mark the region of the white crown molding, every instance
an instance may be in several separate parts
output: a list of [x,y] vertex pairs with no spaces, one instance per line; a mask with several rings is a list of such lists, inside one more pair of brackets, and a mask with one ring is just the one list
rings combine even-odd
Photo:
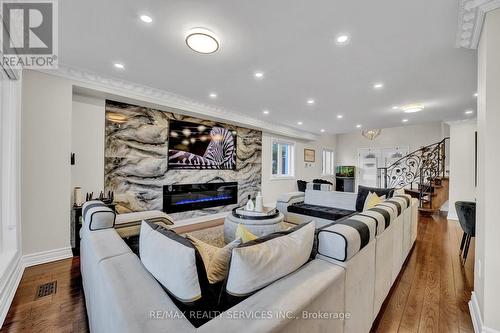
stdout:
[[68,79],[73,81],[75,86],[98,91],[108,96],[120,96],[140,102],[177,109],[182,114],[190,115],[202,118],[207,118],[231,123],[289,137],[311,141],[318,140],[318,136],[311,133],[276,124],[271,124],[263,120],[251,117],[229,110],[202,103],[180,95],[128,81],[102,76],[98,74],[78,69],[68,67],[60,64],[58,69],[52,70],[39,70],[42,72]]
[[459,6],[458,27],[456,42],[456,46],[471,49],[477,49],[479,42],[485,15],[490,11],[500,8],[500,0],[460,0]]

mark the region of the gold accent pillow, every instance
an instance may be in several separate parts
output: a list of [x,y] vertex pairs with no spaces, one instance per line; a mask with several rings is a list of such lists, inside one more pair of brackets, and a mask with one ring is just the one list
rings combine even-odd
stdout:
[[232,250],[240,244],[241,244],[241,240],[237,239],[221,248],[208,244],[187,234],[185,238],[189,239],[201,255],[207,275],[209,283],[213,284],[224,280],[227,274],[229,262],[231,258]]
[[385,198],[385,196],[381,197],[380,197],[375,193],[370,191],[365,201],[363,211],[373,208],[378,204],[382,202]]
[[259,238],[252,233],[245,227],[241,224],[238,224],[238,226],[235,233],[235,239],[241,239],[242,243],[245,243],[256,239]]

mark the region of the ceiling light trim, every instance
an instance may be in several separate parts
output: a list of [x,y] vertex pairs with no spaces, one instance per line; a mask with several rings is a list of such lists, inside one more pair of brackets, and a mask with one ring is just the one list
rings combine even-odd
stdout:
[[460,0],[459,8],[458,25],[456,40],[456,46],[471,49],[477,49],[479,42],[486,12],[487,13],[494,10],[500,8],[500,0]]
[[71,80],[74,86],[97,91],[104,94],[115,95],[128,99],[175,109],[186,115],[191,115],[204,118],[221,120],[238,125],[292,138],[298,138],[310,141],[318,140],[320,137],[312,133],[276,124],[271,124],[267,121],[261,120],[257,118],[247,116],[225,108],[218,107],[197,101],[187,97],[173,93],[148,86],[110,77],[106,77],[92,72],[69,67],[60,63],[58,69],[46,70],[41,69],[37,71],[47,74]]

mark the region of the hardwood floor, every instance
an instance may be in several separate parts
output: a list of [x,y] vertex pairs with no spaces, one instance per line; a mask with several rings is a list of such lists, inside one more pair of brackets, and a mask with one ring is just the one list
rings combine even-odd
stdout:
[[[474,241],[472,241],[466,266],[461,266],[458,254],[462,233],[457,223],[442,217],[420,217],[418,239],[403,269],[373,326],[372,332],[473,332],[472,325],[467,305],[473,286]],[[80,273],[79,258],[75,258],[31,267],[26,269],[4,324],[0,332],[88,332],[87,320]],[[57,280],[57,293],[35,300],[38,285]]]
[[468,308],[468,304],[473,286],[474,246],[471,245],[466,264],[462,267],[458,253],[462,232],[457,222],[447,220],[443,217],[435,216],[431,217],[420,217],[417,241],[403,269],[393,287],[372,328],[372,332],[474,332]]

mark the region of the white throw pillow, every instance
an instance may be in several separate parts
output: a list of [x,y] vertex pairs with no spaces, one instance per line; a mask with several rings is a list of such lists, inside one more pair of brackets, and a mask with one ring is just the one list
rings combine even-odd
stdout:
[[226,288],[227,293],[233,296],[245,296],[250,294],[295,271],[307,262],[310,257],[314,241],[315,227],[315,223],[311,222],[293,228],[288,231],[275,233],[241,245],[233,250],[227,281]]
[[198,274],[196,255],[196,248],[192,245],[190,241],[172,231],[165,229],[153,224],[143,221],[141,227],[139,241],[139,251],[141,261],[146,268],[169,292],[172,295],[182,303],[191,303],[201,298],[202,294]]

